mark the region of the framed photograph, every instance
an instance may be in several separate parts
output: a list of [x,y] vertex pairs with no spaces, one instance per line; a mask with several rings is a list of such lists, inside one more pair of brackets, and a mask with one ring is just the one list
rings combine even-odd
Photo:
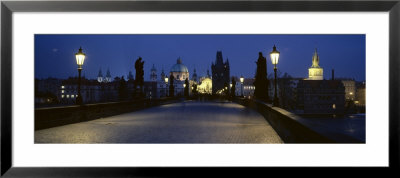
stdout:
[[248,167],[269,168],[320,167],[397,168],[399,160],[398,149],[399,52],[400,6],[397,1],[156,1],[2,1],[1,9],[1,174],[5,176],[65,176],[88,177],[105,176],[112,177],[179,174],[178,168],[185,167],[187,171],[200,171],[192,168],[229,168]]

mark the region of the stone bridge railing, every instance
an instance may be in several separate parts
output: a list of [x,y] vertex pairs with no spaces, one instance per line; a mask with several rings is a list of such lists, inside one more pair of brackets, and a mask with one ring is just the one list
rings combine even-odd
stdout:
[[349,136],[339,133],[333,136],[325,135],[316,131],[311,125],[306,122],[304,118],[278,107],[272,107],[272,105],[256,100],[252,100],[240,98],[234,98],[233,101],[245,106],[252,108],[256,110],[263,115],[265,119],[269,122],[285,143],[360,143],[360,141],[353,138]]
[[133,101],[113,102],[106,103],[88,104],[80,106],[77,105],[71,106],[44,108],[35,109],[35,130],[43,129],[75,123],[92,120],[115,115],[134,111],[155,106],[175,102],[177,101],[177,99],[171,98],[164,98],[160,99],[145,99]]

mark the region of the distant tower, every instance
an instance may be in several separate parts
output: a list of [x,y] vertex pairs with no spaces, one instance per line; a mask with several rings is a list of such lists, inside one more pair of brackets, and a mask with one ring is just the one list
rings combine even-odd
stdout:
[[156,73],[157,71],[154,65],[154,63],[151,69],[150,80],[153,81],[157,81],[157,74]]
[[312,59],[312,65],[309,69],[309,76],[308,80],[323,80],[323,67],[322,69],[319,65],[319,57],[317,51],[317,49],[316,48],[313,56]]
[[163,81],[165,80],[165,75],[163,67],[162,70],[160,77],[161,77],[160,80]]
[[103,75],[101,69],[99,69],[99,74],[98,72],[97,80],[99,83],[103,82]]
[[128,80],[134,80],[134,77],[131,71],[129,71],[128,78]]
[[108,68],[104,82],[111,82],[111,76],[110,71]]
[[223,60],[222,53],[221,51],[217,51],[217,53],[215,63],[213,63],[211,67],[212,71],[212,93],[214,94],[218,91],[224,89],[225,85],[229,84],[230,82],[230,68],[228,58],[224,64]]
[[207,70],[207,78],[211,78],[210,73],[209,75],[209,70]]
[[196,69],[194,69],[194,72],[192,76],[192,80],[196,82],[197,82],[197,76]]

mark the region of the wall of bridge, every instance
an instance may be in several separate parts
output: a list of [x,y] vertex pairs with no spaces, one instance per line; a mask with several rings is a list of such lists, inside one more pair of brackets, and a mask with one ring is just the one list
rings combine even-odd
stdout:
[[271,125],[279,135],[285,143],[355,143],[359,142],[359,141],[344,135],[338,136],[334,136],[324,135],[315,131],[314,131],[313,127],[306,123],[304,118],[278,107],[274,107],[270,104],[265,103],[261,101],[245,99],[241,98],[237,98],[233,100],[240,104],[254,109],[264,116],[264,117]]
[[176,99],[168,98],[164,98],[160,99],[146,99],[133,101],[117,102],[102,103],[92,104],[88,104],[80,106],[77,105],[73,106],[56,107],[48,108],[43,108],[35,109],[35,130],[44,129],[59,126],[97,119],[134,111],[159,105],[171,103],[177,101]]

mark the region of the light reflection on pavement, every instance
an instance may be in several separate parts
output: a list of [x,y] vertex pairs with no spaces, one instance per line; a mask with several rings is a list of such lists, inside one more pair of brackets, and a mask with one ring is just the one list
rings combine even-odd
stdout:
[[225,102],[200,102],[189,101],[185,102],[169,104],[138,111],[95,120],[35,131],[35,143],[284,143],[269,124],[262,115],[257,112],[235,103]]

